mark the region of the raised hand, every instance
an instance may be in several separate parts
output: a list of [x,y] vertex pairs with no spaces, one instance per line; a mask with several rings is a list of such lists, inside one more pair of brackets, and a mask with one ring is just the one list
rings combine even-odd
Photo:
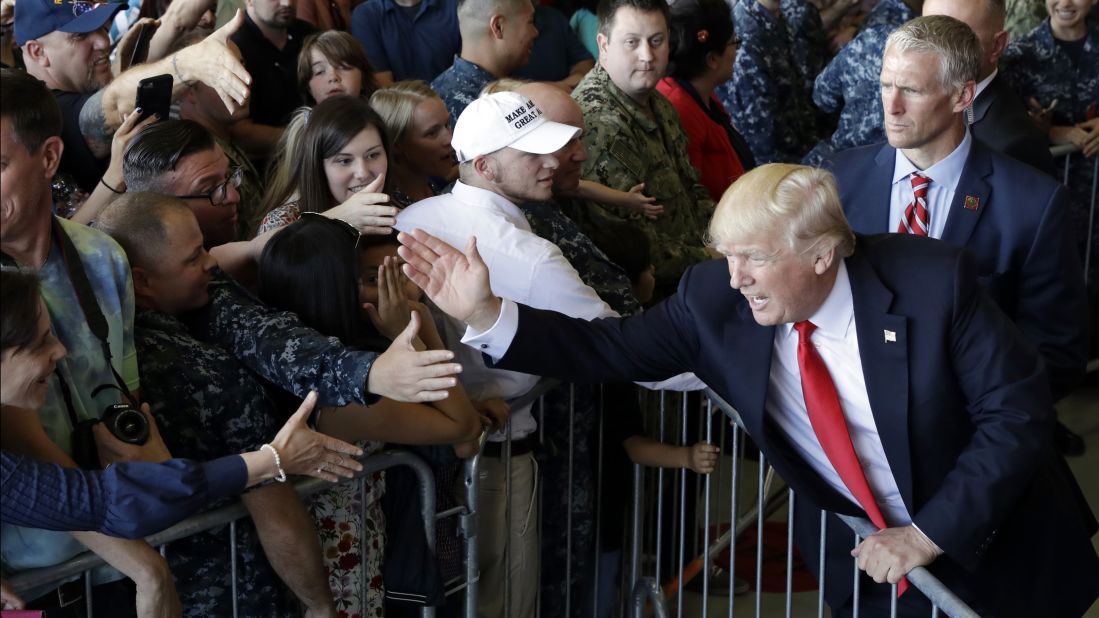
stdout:
[[354,194],[341,204],[322,213],[327,217],[344,221],[359,230],[360,234],[369,234],[384,235],[391,234],[398,208],[389,205],[390,200],[388,195],[380,192],[384,185],[385,175],[380,175],[360,191]]
[[391,340],[395,339],[408,325],[410,318],[410,305],[403,292],[402,285],[402,279],[397,258],[387,255],[383,260],[383,264],[378,266],[378,302],[376,307],[370,303],[364,303],[363,307],[366,311],[371,321],[380,333]]
[[425,292],[442,311],[482,332],[492,327],[499,315],[501,300],[491,292],[488,269],[477,251],[475,237],[471,237],[464,253],[422,230],[416,228],[411,234],[401,233],[398,238],[402,245],[398,250],[400,255],[406,262],[403,268],[404,273]]
[[632,187],[624,196],[621,205],[645,217],[650,220],[655,220],[664,213],[664,209],[662,205],[656,203],[656,198],[648,196],[643,193],[645,183],[641,183]]
[[395,339],[388,349],[374,361],[367,378],[367,390],[372,393],[398,401],[413,402],[438,401],[448,397],[447,389],[454,387],[457,383],[455,375],[461,371],[461,364],[447,362],[453,359],[454,354],[448,350],[437,350],[417,351],[414,344],[420,324],[419,313],[411,312],[411,318],[407,327]]
[[244,105],[249,96],[251,77],[239,59],[239,52],[229,39],[244,23],[243,13],[240,9],[232,20],[214,32],[199,43],[185,48],[176,53],[173,68],[177,71],[176,78],[186,81],[197,80],[214,89],[222,100],[227,110],[234,112]]

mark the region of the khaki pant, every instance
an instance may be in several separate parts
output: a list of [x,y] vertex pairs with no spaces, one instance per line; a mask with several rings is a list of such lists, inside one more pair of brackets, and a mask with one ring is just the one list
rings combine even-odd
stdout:
[[[483,456],[480,461],[478,503],[478,542],[480,577],[478,588],[478,617],[483,618],[528,618],[536,615],[540,560],[538,467],[533,455],[529,453],[511,457],[511,523],[506,521],[505,459],[499,457]],[[510,534],[510,611],[505,613],[504,600],[505,578],[507,571],[505,547]]]

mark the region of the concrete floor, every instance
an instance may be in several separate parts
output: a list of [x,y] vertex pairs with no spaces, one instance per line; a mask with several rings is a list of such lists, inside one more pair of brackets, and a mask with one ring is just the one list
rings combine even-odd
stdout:
[[[1090,377],[1089,384],[1061,403],[1058,407],[1060,417],[1065,424],[1084,437],[1089,448],[1082,457],[1069,458],[1069,462],[1093,509],[1099,513],[1099,378],[1093,373]],[[817,592],[813,591],[793,595],[791,615],[797,617],[815,617],[817,613]],[[785,594],[762,594],[760,617],[767,618],[785,616]],[[735,616],[754,616],[756,600],[754,591],[735,598],[733,610]],[[686,591],[683,602],[683,616],[702,616],[702,595]],[[730,616],[727,597],[710,595],[706,614],[711,617]],[[1082,617],[1099,618],[1099,601]],[[745,479],[754,479],[755,469],[746,461]],[[670,615],[676,615],[677,608],[674,600],[669,605]],[[774,519],[785,520],[785,512],[775,513]],[[1099,550],[1099,534],[1092,541]],[[753,482],[749,480],[750,492],[756,491]],[[725,512],[717,515],[727,516],[727,506]]]

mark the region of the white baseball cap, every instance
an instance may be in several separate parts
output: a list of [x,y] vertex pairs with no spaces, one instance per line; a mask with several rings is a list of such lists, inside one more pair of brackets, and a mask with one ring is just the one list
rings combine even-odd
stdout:
[[581,132],[579,128],[547,120],[540,109],[528,98],[516,92],[509,91],[482,96],[470,103],[460,115],[453,131],[452,145],[459,162],[467,162],[478,156],[495,152],[506,147],[534,154],[548,154],[558,151]]

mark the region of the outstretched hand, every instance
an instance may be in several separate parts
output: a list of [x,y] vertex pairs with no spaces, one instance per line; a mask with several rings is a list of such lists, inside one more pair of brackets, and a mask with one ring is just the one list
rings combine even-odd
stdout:
[[362,455],[362,450],[353,445],[310,429],[307,423],[317,399],[317,392],[311,392],[270,443],[281,456],[281,462],[286,472],[292,474],[313,476],[331,482],[353,477],[355,472],[362,470],[362,465],[353,458]]
[[447,362],[455,355],[448,350],[437,350],[417,351],[414,344],[420,324],[420,315],[412,310],[408,326],[397,337],[385,352],[374,361],[367,378],[367,390],[372,393],[398,401],[411,402],[440,401],[448,396],[448,390],[458,384],[455,375],[461,371],[461,364]]
[[172,69],[179,71],[175,77],[186,81],[197,80],[214,89],[228,110],[233,113],[243,106],[248,98],[252,79],[239,58],[239,52],[236,47],[228,38],[244,24],[244,13],[239,9],[233,19],[197,44],[185,48],[176,53],[176,62]]
[[420,229],[415,229],[410,233],[400,233],[398,238],[402,245],[398,250],[399,254],[405,261],[403,271],[443,312],[481,332],[488,330],[496,321],[500,313],[501,299],[493,294],[490,286],[488,269],[477,250],[475,237],[471,237],[464,253]]

